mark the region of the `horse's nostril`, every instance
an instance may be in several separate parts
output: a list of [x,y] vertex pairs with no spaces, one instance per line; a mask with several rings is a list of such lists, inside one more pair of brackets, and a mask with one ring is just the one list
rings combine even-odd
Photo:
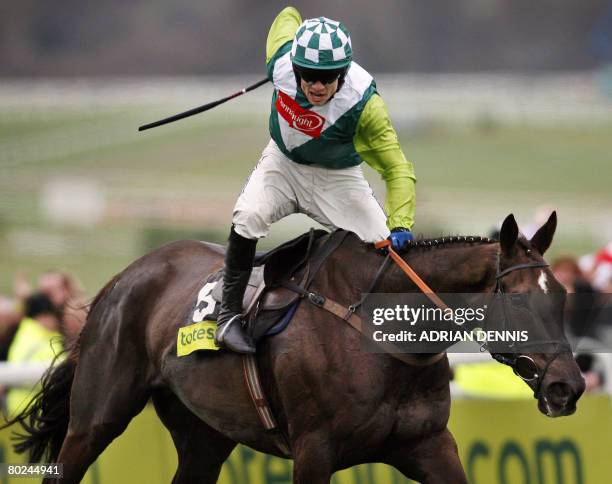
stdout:
[[549,402],[558,407],[565,407],[569,403],[578,399],[580,392],[575,392],[569,384],[562,382],[554,382],[549,385],[547,390],[547,395]]

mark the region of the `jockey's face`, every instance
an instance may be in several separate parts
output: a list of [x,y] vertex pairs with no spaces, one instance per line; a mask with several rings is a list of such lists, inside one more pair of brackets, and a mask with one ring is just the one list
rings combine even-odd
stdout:
[[338,88],[338,78],[329,84],[325,84],[320,81],[317,81],[313,83],[309,83],[300,78],[301,88],[310,103],[316,106],[321,106],[328,102],[330,99],[336,92]]

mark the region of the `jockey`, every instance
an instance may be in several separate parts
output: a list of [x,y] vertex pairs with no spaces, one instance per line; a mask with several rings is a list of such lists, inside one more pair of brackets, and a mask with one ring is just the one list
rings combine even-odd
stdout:
[[[304,213],[331,230],[341,228],[352,231],[367,243],[389,238],[394,248],[399,249],[413,238],[410,230],[414,222],[415,200],[415,177],[412,163],[406,160],[388,116],[386,105],[378,94],[373,77],[353,60],[349,32],[342,23],[322,17],[302,21],[296,8],[287,7],[275,19],[268,34],[266,56],[268,76],[274,87],[269,125],[271,139],[243,188],[235,206],[225,259],[223,294],[216,339],[218,345],[240,353],[255,353],[255,345],[243,330],[242,299],[252,268],[257,240],[267,235],[271,224],[292,213]],[[384,211],[378,203],[359,166],[364,161],[380,173],[386,184],[387,191]]]

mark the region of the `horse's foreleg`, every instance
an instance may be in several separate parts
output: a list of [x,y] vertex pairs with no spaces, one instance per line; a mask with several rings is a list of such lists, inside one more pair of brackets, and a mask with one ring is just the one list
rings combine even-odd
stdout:
[[165,391],[159,391],[153,394],[153,401],[158,415],[166,427],[170,432],[178,454],[178,467],[172,483],[177,484],[189,484],[193,483],[206,484],[216,484],[223,463],[228,458],[236,443],[219,433],[196,416],[172,393]]
[[396,468],[406,476],[423,484],[467,484],[467,478],[460,461],[455,441],[449,430],[447,429],[417,442],[412,441],[403,445],[397,442],[390,445],[390,451],[383,461]]
[[316,433],[308,433],[297,438],[292,444],[292,449],[294,457],[293,484],[329,484],[334,468],[335,458],[330,445],[327,435]]

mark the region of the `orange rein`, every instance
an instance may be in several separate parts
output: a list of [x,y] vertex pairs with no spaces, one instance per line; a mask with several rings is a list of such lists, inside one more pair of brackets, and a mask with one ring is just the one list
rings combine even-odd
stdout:
[[397,252],[395,252],[391,245],[391,240],[385,239],[374,243],[375,247],[378,249],[386,248],[389,254],[394,261],[402,270],[417,286],[435,305],[442,309],[447,309],[448,307],[434,292],[420,277],[402,258]]

